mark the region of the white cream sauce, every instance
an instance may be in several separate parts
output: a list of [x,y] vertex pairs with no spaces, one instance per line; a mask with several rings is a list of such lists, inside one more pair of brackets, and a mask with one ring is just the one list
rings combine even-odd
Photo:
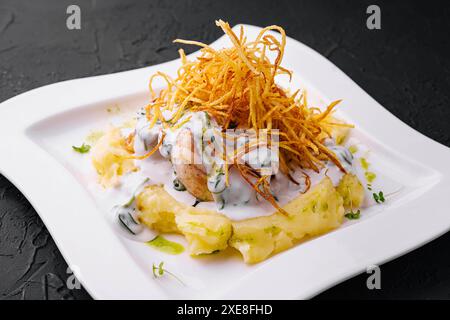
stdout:
[[[143,155],[156,145],[164,131],[165,137],[157,153],[142,161],[137,160],[136,164],[141,170],[126,175],[121,178],[125,181],[120,188],[128,188],[137,185],[148,177],[151,183],[163,184],[166,191],[179,201],[186,204],[218,211],[233,220],[240,220],[270,215],[275,211],[273,206],[255,192],[252,187],[245,182],[236,168],[232,167],[229,172],[229,188],[225,184],[225,177],[223,173],[224,164],[222,158],[217,156],[200,141],[208,141],[217,146],[221,146],[223,141],[220,132],[220,127],[203,112],[184,114],[177,123],[184,123],[177,129],[163,129],[158,122],[152,129],[145,115],[145,111],[141,109],[138,113],[135,131],[134,147],[137,155]],[[203,163],[208,179],[208,188],[214,196],[215,201],[207,202],[200,202],[187,191],[179,191],[174,188],[175,173],[170,160],[176,146],[177,133],[186,129],[190,130],[194,139],[195,152],[203,156]],[[336,186],[343,174],[334,164],[330,163],[318,173],[311,170],[297,170],[291,174],[297,184],[280,172],[276,172],[271,179],[271,190],[281,206],[298,196],[306,189],[306,181],[305,174],[309,176],[312,187],[326,176],[330,177]],[[360,175],[353,165],[353,156],[349,151],[347,146],[337,146],[331,138],[324,143],[334,151],[347,171]],[[265,156],[259,157],[262,161],[254,161],[258,158],[254,151],[243,155],[242,160],[249,161],[253,159],[252,163],[257,163],[259,168],[266,166],[272,167],[275,162],[268,161],[272,156],[270,147],[261,151]],[[248,141],[249,137],[244,135],[234,140],[238,148]],[[164,117],[169,120],[172,115],[168,114]],[[130,132],[123,131],[124,136]],[[228,141],[226,143],[228,149]]]

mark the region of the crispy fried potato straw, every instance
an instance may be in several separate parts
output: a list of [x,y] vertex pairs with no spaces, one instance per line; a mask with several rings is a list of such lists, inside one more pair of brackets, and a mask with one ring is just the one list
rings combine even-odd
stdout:
[[149,157],[155,153],[159,148],[162,144],[164,140],[165,135],[164,132],[159,140],[159,141],[152,150],[151,150],[147,153],[141,156],[139,156],[133,155],[128,157],[129,159],[142,160],[143,160]]
[[[182,49],[179,50],[182,64],[177,73],[177,77],[173,79],[164,73],[158,72],[151,77],[149,86],[153,102],[147,106],[147,116],[153,125],[159,120],[165,127],[175,125],[185,111],[206,111],[224,129],[231,127],[254,129],[278,129],[280,133],[280,155],[281,171],[286,174],[297,167],[318,171],[325,166],[325,161],[330,161],[339,167],[341,171],[345,171],[335,154],[323,144],[324,139],[330,136],[331,127],[347,125],[334,122],[330,119],[335,107],[341,100],[333,101],[323,112],[307,105],[307,96],[304,90],[297,99],[298,90],[291,94],[276,84],[275,78],[283,74],[292,77],[292,72],[281,66],[286,44],[286,37],[284,29],[275,25],[264,28],[253,42],[248,42],[241,27],[239,36],[235,34],[226,22],[219,20],[215,22],[231,40],[232,47],[218,50],[200,42],[176,39],[174,42],[201,47],[201,54],[193,61],[188,61]],[[154,77],[162,77],[168,86],[157,94],[153,87]],[[168,121],[162,115],[164,110],[175,111],[173,118]],[[273,63],[267,55],[271,52],[276,54]],[[277,31],[281,37],[279,41],[272,31]],[[271,197],[266,194],[265,198]]]

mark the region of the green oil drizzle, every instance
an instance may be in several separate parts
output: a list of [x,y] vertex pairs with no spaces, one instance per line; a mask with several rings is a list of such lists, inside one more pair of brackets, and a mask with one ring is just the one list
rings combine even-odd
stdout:
[[353,154],[354,154],[358,151],[358,147],[355,145],[353,145],[349,147],[348,150]]
[[369,166],[369,162],[364,158],[360,158],[361,167],[365,170],[368,170]]
[[369,184],[370,184],[375,180],[376,176],[376,174],[372,172],[368,171],[366,171],[365,174],[366,179]]
[[364,169],[364,174],[367,182],[367,186],[369,190],[372,190],[372,182],[376,179],[376,175],[375,173],[368,170],[370,165],[370,163],[364,158],[360,158],[361,167]]
[[145,243],[149,246],[154,248],[155,249],[165,253],[175,255],[180,254],[184,251],[184,247],[181,244],[168,240],[162,236],[158,235],[153,239]]

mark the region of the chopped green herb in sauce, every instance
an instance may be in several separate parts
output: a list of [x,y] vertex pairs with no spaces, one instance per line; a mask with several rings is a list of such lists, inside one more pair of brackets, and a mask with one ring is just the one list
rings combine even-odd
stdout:
[[83,143],[80,147],[74,146],[72,146],[73,150],[79,153],[83,153],[81,154],[88,153],[90,151],[91,147],[90,145]]
[[123,227],[129,232],[134,235],[136,235],[140,232],[142,231],[142,226],[135,219],[132,214],[133,210],[131,209],[130,211],[126,211],[125,207],[124,207],[123,211],[118,213],[118,220],[120,223],[122,227]]
[[186,187],[180,182],[178,178],[176,178],[175,180],[174,178],[173,185],[174,189],[178,191],[186,191]]
[[184,248],[181,244],[168,240],[162,236],[158,235],[153,239],[145,243],[151,247],[155,248],[155,249],[165,253],[175,255],[180,254],[184,252]]

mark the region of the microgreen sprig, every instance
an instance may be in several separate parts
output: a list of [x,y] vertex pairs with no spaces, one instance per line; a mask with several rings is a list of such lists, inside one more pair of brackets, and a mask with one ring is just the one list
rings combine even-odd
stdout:
[[360,213],[361,213],[359,209],[355,212],[354,213],[353,208],[351,211],[345,214],[345,217],[350,220],[355,220],[360,218]]
[[175,275],[171,272],[164,268],[164,262],[162,261],[157,265],[154,263],[153,262],[152,269],[152,270],[154,278],[159,278],[163,276],[167,273],[183,285],[185,286],[185,283]]
[[377,193],[373,193],[373,197],[376,202],[376,203],[381,204],[379,203],[384,203],[385,201],[384,195],[382,191],[379,191],[378,195]]
[[89,152],[91,148],[91,146],[87,144],[83,143],[80,147],[74,146],[72,146],[73,150],[79,153],[83,153],[82,154]]
[[351,220],[355,220],[360,218],[360,213],[361,213],[359,209],[355,212],[353,210],[353,203],[350,190],[351,189],[347,188],[349,194],[350,200],[350,212],[349,212],[344,215],[347,219]]

